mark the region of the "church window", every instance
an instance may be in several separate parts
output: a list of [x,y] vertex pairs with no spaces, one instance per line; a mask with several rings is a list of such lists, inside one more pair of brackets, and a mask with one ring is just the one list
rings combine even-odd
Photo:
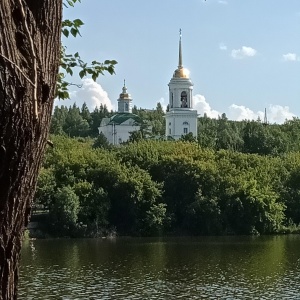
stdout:
[[181,94],[181,106],[182,108],[186,108],[188,107],[187,102],[187,95],[186,91],[183,91]]
[[173,108],[173,93],[171,93],[171,108]]
[[128,103],[125,103],[125,111],[126,111],[130,110],[128,108]]
[[188,125],[190,124],[186,121],[182,123],[184,124],[182,125]]
[[188,132],[188,128],[184,127],[183,129],[185,130],[183,130],[184,134],[187,134]]
[[169,128],[169,135],[171,135],[171,128]]

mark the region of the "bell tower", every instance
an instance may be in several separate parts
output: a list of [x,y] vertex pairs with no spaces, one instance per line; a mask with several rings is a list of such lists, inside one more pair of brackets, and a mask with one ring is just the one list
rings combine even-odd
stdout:
[[132,100],[131,95],[127,92],[127,88],[125,84],[125,79],[124,81],[124,85],[122,89],[122,92],[119,97],[118,102],[118,113],[131,113],[132,111]]
[[173,76],[168,84],[169,88],[169,110],[166,114],[166,137],[171,137],[176,140],[182,136],[191,132],[193,136],[197,137],[197,111],[193,109],[193,99],[192,94],[193,88],[193,84],[189,76],[189,70],[183,67],[182,60],[181,30],[180,28],[179,47],[179,55],[178,66],[176,70],[174,71]]

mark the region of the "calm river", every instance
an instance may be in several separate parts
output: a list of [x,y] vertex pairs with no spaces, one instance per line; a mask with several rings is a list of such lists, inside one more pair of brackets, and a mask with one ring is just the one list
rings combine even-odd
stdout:
[[151,239],[139,238],[108,240],[86,239],[82,240],[70,239],[42,240],[26,241],[23,247],[19,293],[19,299],[155,299],[300,299],[300,235],[290,236],[236,237],[164,238]]

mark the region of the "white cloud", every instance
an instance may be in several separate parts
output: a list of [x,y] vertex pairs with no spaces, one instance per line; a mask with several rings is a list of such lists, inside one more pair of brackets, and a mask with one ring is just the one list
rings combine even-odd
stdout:
[[227,46],[223,43],[220,43],[219,45],[219,49],[223,51],[226,51],[227,50]]
[[299,61],[300,59],[295,53],[288,53],[286,54],[285,54],[282,56],[284,61]]
[[289,111],[289,107],[287,106],[274,105],[270,105],[269,110],[270,111],[268,114],[268,119],[270,123],[279,123],[277,124],[283,123],[286,119],[288,120],[294,118],[292,117],[296,117],[296,115]]
[[[229,112],[227,116],[229,119],[237,121],[248,120],[257,120],[259,117],[263,122],[264,118],[264,112],[260,111],[255,112],[248,108],[242,105],[241,106],[234,104],[232,104],[229,108]],[[289,106],[273,105],[271,104],[267,110],[267,118],[269,123],[275,123],[280,124],[284,123],[286,119],[291,119],[296,116],[296,115],[289,111]]]
[[256,55],[257,54],[257,50],[254,50],[256,49],[250,47],[242,46],[242,48],[238,49],[233,49],[231,52],[231,56],[235,59],[242,59],[248,57],[252,57]]
[[227,5],[228,3],[228,1],[224,0],[219,0],[218,3],[221,4]]
[[112,103],[108,96],[107,92],[103,90],[102,86],[90,78],[86,78],[82,80],[82,88],[78,90],[77,95],[78,98],[80,98],[85,101],[87,105],[90,109],[94,109],[97,105],[98,107],[102,104],[107,106],[108,110],[112,110],[114,108]]
[[229,119],[238,121],[247,120],[257,120],[257,119],[259,116],[262,120],[263,113],[261,112],[256,113],[254,112],[250,109],[242,105],[240,106],[235,104],[231,104],[229,108],[229,112],[227,116]]
[[[249,120],[256,120],[260,119],[262,122],[264,119],[264,111],[256,111],[256,112],[245,106],[233,104],[229,106],[228,111],[225,111],[226,115],[228,119],[236,121]],[[270,104],[267,110],[267,118],[269,123],[273,123],[282,124],[287,120],[292,119],[297,116],[290,111],[289,107],[287,106],[276,105]],[[193,97],[194,107],[197,111],[200,116],[206,115],[211,118],[218,118],[222,113],[212,108],[203,95],[198,94]]]
[[68,106],[76,102],[77,107],[81,107],[84,102],[86,103],[90,111],[94,110],[96,106],[100,107],[101,104],[106,105],[108,110],[115,110],[111,100],[109,98],[107,92],[103,90],[102,86],[96,82],[95,82],[90,78],[86,78],[82,80],[82,87],[75,90],[70,91],[70,99],[68,100],[60,101],[56,100],[54,105],[64,105]]
[[193,97],[194,107],[201,116],[203,116],[205,113],[208,117],[213,118],[218,118],[219,115],[221,115],[221,113],[211,108],[209,103],[208,103],[203,95],[198,94],[194,96]]

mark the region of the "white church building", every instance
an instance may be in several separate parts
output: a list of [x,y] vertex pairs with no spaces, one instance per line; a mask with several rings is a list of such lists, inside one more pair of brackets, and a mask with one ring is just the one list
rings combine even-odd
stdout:
[[[188,69],[184,68],[182,62],[181,30],[180,29],[179,50],[179,57],[178,68],[174,71],[173,76],[168,84],[169,88],[169,108],[165,115],[166,127],[165,135],[167,139],[170,138],[177,140],[181,138],[184,135],[191,133],[197,138],[197,110],[193,110],[193,84],[190,78]],[[124,86],[118,100],[118,112],[110,118],[103,118],[99,128],[99,134],[102,132],[110,143],[114,145],[118,145],[128,140],[131,132],[140,130],[140,128],[142,121],[140,117],[132,113],[132,100],[131,96],[128,92],[124,81]]]
[[140,117],[132,113],[132,100],[131,95],[127,91],[125,84],[125,79],[124,81],[124,85],[122,89],[122,92],[119,97],[118,102],[118,112],[110,118],[103,118],[101,122],[99,129],[98,127],[99,132],[104,134],[110,144],[117,145],[121,144],[122,142],[126,142],[129,138],[131,132],[140,130],[140,128],[142,121]]
[[190,78],[188,69],[184,68],[182,62],[181,30],[180,32],[179,47],[179,59],[178,68],[174,71],[173,76],[168,84],[169,88],[169,109],[166,113],[165,119],[166,121],[166,138],[170,137],[176,140],[180,138],[183,135],[190,133],[192,133],[194,137],[197,137],[197,110],[193,110],[193,98],[192,94],[193,90],[193,84]]

